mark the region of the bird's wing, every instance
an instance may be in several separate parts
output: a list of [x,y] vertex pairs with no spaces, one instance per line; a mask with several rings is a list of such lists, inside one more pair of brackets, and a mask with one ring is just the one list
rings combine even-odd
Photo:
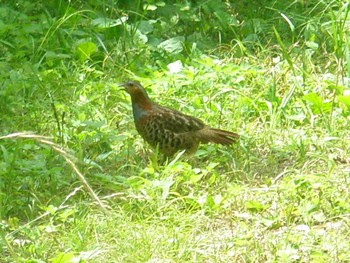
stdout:
[[194,117],[187,115],[184,114],[176,110],[157,106],[160,108],[158,108],[154,117],[158,120],[158,123],[161,123],[161,127],[166,130],[168,130],[174,133],[181,133],[194,132],[203,129],[206,125],[200,120]]

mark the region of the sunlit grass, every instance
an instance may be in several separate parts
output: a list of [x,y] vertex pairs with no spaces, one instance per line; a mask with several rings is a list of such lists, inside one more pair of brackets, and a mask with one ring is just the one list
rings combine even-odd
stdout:
[[[8,48],[7,60],[2,62],[4,88],[0,90],[1,136],[28,129],[33,137],[41,135],[51,137],[56,144],[47,144],[26,138],[0,139],[0,262],[144,262],[346,262],[350,261],[349,244],[349,151],[350,147],[349,126],[350,104],[347,62],[347,8],[334,0],[327,7],[320,3],[312,9],[302,8],[314,16],[308,20],[300,14],[283,12],[285,26],[278,24],[266,34],[259,30],[276,21],[276,17],[261,21],[248,19],[241,29],[226,15],[214,14],[229,23],[221,25],[217,20],[211,29],[212,7],[203,3],[201,41],[199,47],[184,41],[183,51],[171,53],[156,46],[172,29],[191,33],[191,29],[162,17],[151,22],[145,19],[146,11],[132,11],[126,25],[116,18],[107,21],[117,23],[113,26],[100,19],[103,11],[110,10],[117,17],[127,17],[110,6],[96,5],[94,11],[82,12],[60,6],[61,19],[51,20],[48,13],[42,27],[25,27],[27,31],[13,31],[12,39],[3,41],[7,48],[13,42],[20,43],[26,37],[23,54]],[[212,126],[240,133],[241,139],[230,147],[210,144],[201,146],[193,156],[178,155],[176,159],[164,160],[143,141],[134,128],[130,99],[116,84],[127,79],[137,79],[145,86],[151,98],[158,103],[197,117]],[[216,48],[208,52],[201,49],[209,39],[217,39],[217,32],[242,38],[221,46],[211,42]],[[197,11],[181,4],[176,6],[183,24],[190,23]],[[83,187],[74,170],[79,172],[98,197],[94,200]],[[31,23],[30,17],[25,16],[13,23]],[[148,7],[152,12],[161,8],[161,1]],[[34,17],[41,12],[28,3]],[[264,44],[256,42],[262,36],[271,38]],[[216,33],[215,38],[203,38],[213,29]],[[34,36],[28,50],[28,31]],[[32,61],[17,65],[25,61],[24,52]],[[52,145],[63,151],[66,155],[59,154]],[[221,2],[216,12],[225,10]],[[152,23],[154,31],[146,33]],[[103,211],[99,202],[105,205],[107,211]],[[72,157],[73,165],[64,156]],[[313,13],[323,8],[317,17]],[[247,31],[250,22],[253,31]],[[146,35],[151,43],[144,42]],[[142,30],[136,31],[141,22]]]

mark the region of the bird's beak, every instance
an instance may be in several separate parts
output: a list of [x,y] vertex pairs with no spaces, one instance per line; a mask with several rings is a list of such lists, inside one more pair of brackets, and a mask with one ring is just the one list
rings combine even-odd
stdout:
[[121,83],[117,84],[118,87],[122,87],[118,90],[124,90],[125,92],[126,88],[125,87],[125,83]]

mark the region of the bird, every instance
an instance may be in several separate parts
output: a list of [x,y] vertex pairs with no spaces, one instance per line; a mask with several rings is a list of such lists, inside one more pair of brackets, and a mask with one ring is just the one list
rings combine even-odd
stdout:
[[143,139],[154,148],[167,157],[171,157],[178,152],[184,150],[186,154],[193,154],[197,149],[200,144],[214,143],[227,146],[233,144],[235,140],[239,139],[240,135],[236,133],[215,128],[213,128],[197,118],[183,113],[177,110],[162,106],[151,100],[143,86],[137,81],[131,80],[119,85],[131,96],[134,122],[136,129]]

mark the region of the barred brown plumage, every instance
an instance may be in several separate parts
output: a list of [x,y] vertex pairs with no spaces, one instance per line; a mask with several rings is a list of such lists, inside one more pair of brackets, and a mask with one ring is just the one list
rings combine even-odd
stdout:
[[154,148],[158,147],[160,152],[167,156],[171,156],[181,150],[186,150],[187,153],[194,153],[200,143],[208,143],[210,142],[225,145],[230,145],[241,136],[236,133],[210,127],[200,120],[194,117],[182,113],[176,110],[161,106],[153,102],[148,96],[145,90],[139,82],[135,81],[129,81],[120,85],[124,87],[126,92],[130,94],[132,102],[134,122],[137,130],[144,140],[148,142]]

